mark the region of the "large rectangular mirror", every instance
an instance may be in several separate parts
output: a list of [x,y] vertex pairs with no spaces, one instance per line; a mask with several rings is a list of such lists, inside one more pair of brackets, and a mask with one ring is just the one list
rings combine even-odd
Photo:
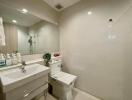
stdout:
[[5,53],[3,54],[15,52],[20,52],[22,55],[43,53],[50,52],[55,52],[59,50],[59,33],[58,26],[54,24],[48,22],[33,15],[32,15],[25,9],[20,10],[8,7],[4,5],[0,4],[0,17],[4,18],[3,19],[3,23],[5,36],[6,45],[4,46],[0,46],[0,53]]

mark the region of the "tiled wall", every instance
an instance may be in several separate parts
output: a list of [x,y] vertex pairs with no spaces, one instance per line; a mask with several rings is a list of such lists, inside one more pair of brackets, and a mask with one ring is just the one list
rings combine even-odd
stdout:
[[[131,68],[132,63],[131,59],[132,59],[132,22],[131,17],[132,19],[132,11],[131,0],[81,0],[81,2],[65,10],[61,13],[60,22],[60,46],[63,57],[64,66],[64,70],[70,73],[77,75],[78,79],[76,83],[76,87],[89,93],[105,100],[131,100],[132,96],[132,86],[131,88],[132,80],[132,66]],[[112,17],[113,21],[110,25],[109,21]],[[92,13],[90,16],[88,13],[90,10]],[[112,23],[112,28],[111,26]]]

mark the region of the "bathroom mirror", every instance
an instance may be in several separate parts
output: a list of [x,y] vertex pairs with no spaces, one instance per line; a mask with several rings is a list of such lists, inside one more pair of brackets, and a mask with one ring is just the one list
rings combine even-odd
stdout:
[[0,17],[4,18],[3,19],[3,23],[5,36],[6,45],[4,46],[0,46],[0,53],[2,53],[7,54],[5,53],[19,52],[23,55],[32,54],[43,54],[47,52],[55,52],[59,50],[59,37],[58,26],[49,22],[39,18],[33,15],[26,9],[20,9],[10,8],[10,7],[6,5],[0,4]]

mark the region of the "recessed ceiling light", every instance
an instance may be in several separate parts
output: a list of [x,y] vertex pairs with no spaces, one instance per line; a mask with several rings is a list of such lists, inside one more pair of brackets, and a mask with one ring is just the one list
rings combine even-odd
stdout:
[[91,15],[92,13],[92,11],[88,11],[88,15]]
[[25,14],[26,12],[27,14],[28,10],[24,8],[20,11]]
[[17,21],[16,20],[12,20],[13,23],[17,23]]

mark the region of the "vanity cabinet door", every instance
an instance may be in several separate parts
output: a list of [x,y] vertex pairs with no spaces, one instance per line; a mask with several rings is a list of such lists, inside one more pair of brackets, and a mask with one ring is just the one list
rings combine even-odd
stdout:
[[33,98],[44,91],[44,90],[48,88],[48,75],[44,76],[40,78],[30,82],[18,88],[12,90],[6,93],[5,98],[6,96],[6,100],[29,100]]

